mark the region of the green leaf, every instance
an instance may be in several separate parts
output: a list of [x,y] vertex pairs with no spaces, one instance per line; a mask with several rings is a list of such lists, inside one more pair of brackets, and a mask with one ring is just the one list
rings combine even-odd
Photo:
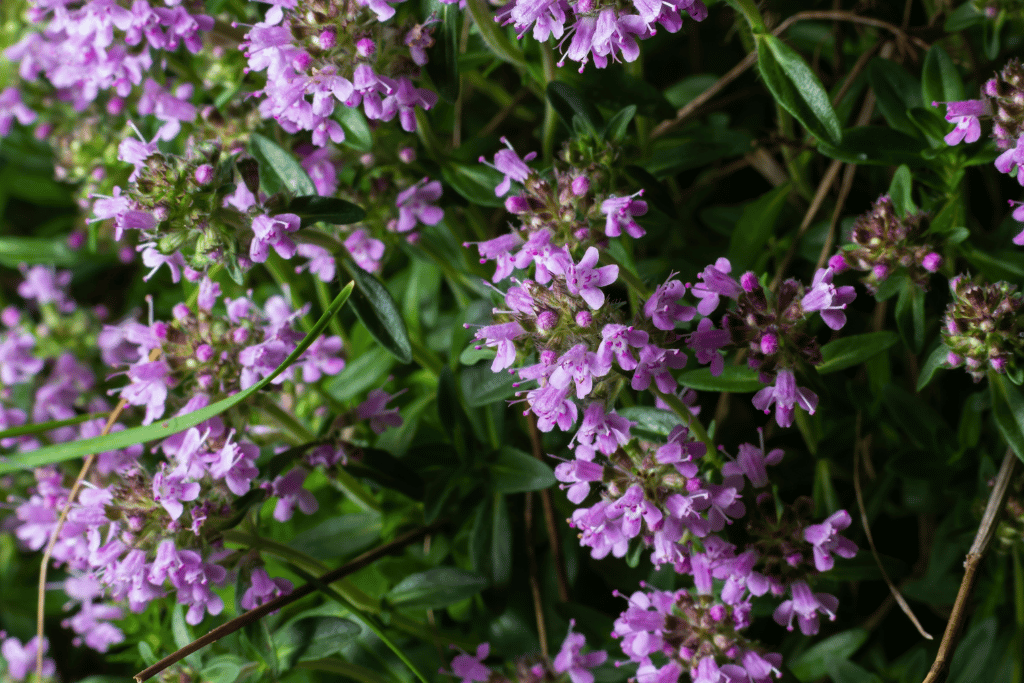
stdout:
[[66,238],[25,237],[4,235],[0,237],[0,264],[10,268],[16,268],[22,263],[30,265],[41,264],[62,267],[67,267],[75,265],[81,261],[82,257],[80,253],[73,251],[68,247]]
[[506,497],[501,494],[495,494],[493,504],[490,552],[492,569],[491,580],[494,585],[501,586],[508,584],[512,577],[513,559],[512,555],[513,545],[513,537],[511,521]]
[[405,324],[397,305],[389,292],[377,278],[359,267],[349,259],[344,259],[343,264],[356,286],[350,303],[371,336],[402,363],[410,363],[412,359],[412,349]]
[[199,674],[200,680],[210,683],[234,683],[241,676],[242,666],[238,657],[234,655],[227,654],[216,657],[205,663]]
[[843,137],[842,127],[829,99],[828,94],[812,70],[798,53],[774,36],[765,34],[756,36],[758,51],[758,68],[768,88],[778,103],[797,119],[810,132],[820,141],[838,145]]
[[974,2],[969,0],[948,14],[945,21],[943,28],[947,33],[955,33],[970,27],[987,23],[989,21],[984,14],[977,9]]
[[882,683],[881,679],[875,674],[854,663],[847,660],[829,660],[827,663],[827,669],[833,683]]
[[386,598],[393,606],[404,609],[434,609],[443,607],[473,596],[485,588],[489,584],[485,578],[477,574],[453,567],[443,566],[407,576],[386,594]]
[[920,166],[928,163],[920,154],[928,147],[925,142],[900,131],[882,126],[862,126],[846,129],[841,145],[833,145],[823,142],[819,143],[818,150],[828,157],[849,163],[872,165],[895,166],[906,164],[910,166]]
[[912,214],[916,214],[919,210],[913,200],[912,193],[912,176],[909,167],[902,165],[896,171],[890,184],[888,193],[892,200],[894,209],[899,216],[904,217]]
[[304,617],[297,624],[312,623],[312,633],[307,648],[299,657],[300,661],[321,659],[333,655],[344,647],[351,640],[360,635],[361,629],[356,623],[350,620],[333,616]]
[[0,432],[0,439],[4,439],[27,435],[36,434],[45,432],[62,427],[75,425],[92,420],[103,418],[107,418],[107,413],[88,413],[70,418],[39,423],[28,424],[10,428]]
[[828,675],[828,662],[848,660],[866,641],[869,634],[865,629],[856,628],[841,632],[816,644],[791,661],[789,667],[794,676],[803,683],[809,683]]
[[878,107],[889,126],[909,135],[916,136],[918,132],[916,127],[907,115],[909,109],[922,106],[923,102],[920,97],[920,83],[900,65],[889,60],[876,57],[869,62],[867,70],[867,78],[876,97]]
[[495,187],[502,182],[502,174],[495,169],[481,164],[468,164],[452,161],[442,166],[442,175],[446,183],[471,204],[487,207],[500,207],[504,205],[504,199],[495,195]]
[[641,406],[625,407],[618,411],[619,415],[636,423],[632,428],[632,433],[645,438],[666,438],[675,426],[682,424],[680,417],[673,412],[653,407]]
[[993,413],[998,429],[1010,447],[1020,459],[1024,462],[1024,396],[1019,388],[1002,375],[989,370],[988,377],[991,394]]
[[903,288],[897,301],[894,314],[896,319],[898,329],[905,345],[916,353],[920,353],[924,346],[925,328],[925,313],[924,306],[925,292],[910,279],[906,277]]
[[940,369],[944,369],[949,350],[944,344],[938,343],[934,350],[931,352],[921,368],[916,389],[919,393],[928,385],[935,374]]
[[634,105],[629,105],[618,112],[609,120],[605,128],[603,135],[605,139],[616,142],[621,141],[625,138],[628,131],[628,125],[636,115],[638,108]]
[[481,37],[490,50],[501,60],[521,68],[526,68],[527,64],[522,51],[520,47],[508,38],[507,31],[501,28],[497,22],[492,7],[484,0],[467,0],[466,7]]
[[[171,611],[171,616],[172,636],[176,647],[179,649],[183,648],[190,644],[194,639],[191,629],[185,620],[185,612],[184,605],[180,604],[175,604]],[[197,653],[193,653],[185,657],[185,661],[193,668],[198,669],[201,664],[201,656]]]
[[574,88],[564,83],[553,81],[546,87],[546,96],[548,101],[554,108],[560,119],[572,130],[574,117],[579,117],[586,128],[586,132],[592,136],[597,138],[597,132],[600,128],[601,117],[597,109]]
[[314,326],[293,351],[272,373],[249,388],[197,411],[159,421],[154,424],[128,429],[102,436],[48,446],[25,454],[13,455],[0,462],[0,474],[20,470],[33,468],[101,452],[122,449],[135,444],[161,439],[188,429],[223,412],[247,399],[251,395],[263,388],[295,362],[299,357],[320,335],[333,317],[347,301],[354,285],[350,283],[339,294]]
[[997,621],[995,617],[990,617],[966,632],[956,649],[951,661],[948,679],[949,683],[969,683],[980,680],[976,676],[984,667],[993,649],[997,635]]
[[268,195],[286,190],[293,195],[317,195],[316,187],[297,159],[270,139],[254,132],[250,137],[250,152],[260,164],[260,179]]
[[343,144],[359,151],[366,152],[373,151],[373,133],[363,112],[360,107],[351,107],[341,106],[335,108],[334,117],[344,130],[345,136]]
[[514,385],[517,380],[516,376],[505,371],[500,371],[496,373],[491,371],[492,361],[478,361],[475,365],[463,368],[460,374],[460,384],[467,407],[478,407],[490,405],[496,402],[503,401],[513,396],[516,390]]
[[964,88],[962,80],[952,60],[942,47],[936,44],[931,47],[925,57],[922,75],[922,97],[926,106],[936,102],[942,103],[964,100]]
[[710,368],[702,368],[681,373],[677,378],[681,385],[700,391],[739,393],[746,393],[758,391],[764,386],[758,379],[758,370],[744,366],[726,365],[720,375],[716,377],[711,374]]
[[424,496],[425,483],[420,474],[403,459],[398,458],[387,451],[379,449],[362,448],[362,460],[355,462],[351,462],[345,466],[347,471],[356,476],[369,478],[386,487],[399,492],[414,500],[422,501]]
[[289,543],[294,549],[318,560],[329,560],[347,556],[368,548],[381,536],[382,522],[380,513],[372,511],[349,513],[330,517],[319,524],[292,537]]
[[823,362],[815,368],[819,374],[827,374],[858,365],[895,344],[899,338],[895,333],[888,331],[881,331],[841,338],[826,344],[822,347]]
[[313,195],[297,196],[288,203],[282,213],[290,213],[298,215],[301,220],[301,227],[306,227],[317,222],[322,222],[334,225],[341,225],[359,222],[365,218],[365,211],[360,207],[343,199]]
[[776,224],[788,196],[792,188],[790,182],[784,184],[768,192],[744,207],[743,212],[731,235],[728,256],[737,272],[742,272],[753,266],[758,256],[762,254],[765,246],[774,233]]
[[507,494],[541,490],[555,485],[556,481],[553,471],[549,466],[525,452],[510,446],[504,446],[500,451],[496,460],[488,467],[494,492]]

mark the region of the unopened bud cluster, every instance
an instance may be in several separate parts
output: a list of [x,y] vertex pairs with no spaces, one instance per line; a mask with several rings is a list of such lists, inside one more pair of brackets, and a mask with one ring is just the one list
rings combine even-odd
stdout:
[[950,349],[947,361],[952,368],[962,366],[979,382],[988,369],[1007,375],[1018,384],[1021,379],[1021,369],[1017,360],[1024,351],[1024,328],[1024,297],[1015,286],[1005,282],[990,284],[975,284],[963,275],[950,282],[953,301],[948,306],[942,332],[943,343]]
[[943,260],[923,238],[926,213],[916,213],[901,217],[897,212],[890,197],[884,194],[875,202],[870,211],[859,217],[854,224],[850,238],[852,243],[830,260],[830,264],[837,273],[849,268],[869,273],[862,281],[869,293],[875,293],[879,285],[902,267],[914,283],[927,291],[928,276],[940,268]]

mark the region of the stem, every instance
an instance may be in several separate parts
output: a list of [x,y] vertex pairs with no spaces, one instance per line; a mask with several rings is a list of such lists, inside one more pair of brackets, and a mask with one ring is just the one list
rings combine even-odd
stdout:
[[[293,590],[290,594],[280,596],[225,623],[134,676],[135,681],[141,683],[158,674],[187,656],[248,625],[257,622],[263,617],[315,592],[316,586],[309,582]],[[317,577],[318,583],[326,585],[345,577],[371,564],[381,558],[397,552],[435,530],[435,527],[424,527],[407,533],[391,542],[367,552],[342,566]]]
[[1018,459],[1012,449],[1008,449],[1002,463],[973,543],[966,557],[964,576],[935,659],[923,683],[937,683],[945,678],[947,668],[960,636],[960,632],[967,615],[967,604],[977,579],[977,571],[984,555],[994,535],[997,519],[1004,507],[1009,487]]
[[[569,585],[567,573],[565,556],[555,519],[553,501],[550,489],[545,489],[540,492],[549,542],[551,546],[560,601],[564,603],[569,601]],[[531,412],[527,417],[533,455],[538,461],[543,461],[543,450],[540,433],[536,421],[536,415]]]
[[435,376],[439,376],[444,368],[444,363],[438,356],[438,355],[423,345],[416,339],[410,337],[410,342],[413,358],[420,366],[429,371]]
[[648,389],[660,398],[681,418],[691,432],[702,442],[708,447],[707,456],[714,456],[716,450],[713,442],[709,436],[705,428],[675,394],[667,393],[663,393],[653,386]]

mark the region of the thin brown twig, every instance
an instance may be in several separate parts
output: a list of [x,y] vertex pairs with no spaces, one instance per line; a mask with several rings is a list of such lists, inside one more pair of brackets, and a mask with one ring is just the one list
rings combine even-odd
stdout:
[[[40,565],[37,593],[37,613],[36,617],[37,641],[35,666],[37,679],[42,680],[43,675],[44,653],[43,641],[44,635],[46,587],[49,562],[60,533],[68,517],[70,510],[85,479],[94,464],[96,455],[88,454],[85,459],[62,508],[55,527],[48,540]],[[127,404],[127,399],[121,398],[109,416],[99,436],[104,436],[108,434]],[[155,361],[161,353],[160,349],[153,349],[149,355],[149,361]]]
[[935,659],[923,683],[940,683],[945,680],[950,659],[958,643],[962,627],[967,615],[967,604],[977,579],[977,571],[994,535],[997,520],[1004,507],[1009,487],[1018,459],[1012,449],[1008,449],[1005,455],[991,492],[977,532],[964,564],[965,572]]
[[925,630],[895,584],[889,576],[884,567],[874,541],[864,501],[860,478],[861,445],[860,430],[862,422],[862,413],[858,411],[856,419],[856,438],[854,448],[853,479],[856,498],[863,528],[876,564],[893,598],[910,620],[921,635],[928,640],[933,640],[933,636]]
[[388,543],[367,552],[340,567],[325,573],[317,578],[317,582],[303,584],[288,594],[279,596],[264,604],[232,619],[135,675],[135,682],[142,683],[198,650],[316,591],[318,585],[331,584],[371,564],[381,558],[401,550],[408,545],[433,532],[441,523],[408,532]]
[[[555,567],[556,583],[560,602],[569,602],[569,588],[565,557],[556,521],[553,501],[550,489],[540,491],[542,506],[549,543],[551,547],[553,560]],[[531,412],[527,419],[533,455],[538,460],[543,462],[543,450],[540,433],[537,427],[535,415]]]

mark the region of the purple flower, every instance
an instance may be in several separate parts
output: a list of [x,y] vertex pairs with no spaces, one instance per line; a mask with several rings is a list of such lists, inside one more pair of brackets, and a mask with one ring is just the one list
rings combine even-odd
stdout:
[[713,656],[705,656],[691,672],[692,683],[747,683],[749,679],[747,672],[743,667],[733,664],[725,664],[719,667]]
[[328,283],[334,280],[336,272],[336,263],[333,255],[327,250],[317,245],[303,243],[299,243],[296,250],[298,255],[310,259],[306,265],[296,267],[297,273],[307,269],[322,281]]
[[631,387],[637,391],[647,390],[653,380],[661,393],[670,394],[676,389],[677,383],[675,379],[669,371],[671,369],[680,369],[685,366],[687,359],[686,355],[677,349],[663,349],[652,344],[647,344],[641,349],[639,361],[631,381]]
[[580,653],[586,642],[584,635],[572,631],[575,625],[575,620],[570,620],[569,632],[566,637],[559,652],[552,661],[552,669],[559,674],[568,672],[572,683],[594,683],[594,674],[589,670],[607,661],[607,651],[596,651],[586,654]]
[[577,459],[562,463],[556,466],[555,475],[557,480],[569,485],[568,489],[567,498],[573,503],[578,505],[589,495],[591,482],[602,481],[604,474],[604,466],[584,458],[585,454],[580,452],[586,449],[581,447],[577,449]]
[[688,347],[694,350],[699,364],[710,364],[710,370],[713,377],[721,374],[724,368],[724,359],[718,350],[730,344],[732,340],[728,331],[716,329],[712,321],[708,318],[704,318],[699,322],[696,330],[688,335],[687,340]]
[[23,383],[30,379],[41,371],[44,366],[44,361],[31,355],[31,352],[35,346],[35,337],[27,333],[12,332],[11,334],[0,336],[0,382],[6,386]]
[[476,243],[463,243],[465,247],[475,244],[480,255],[480,263],[482,264],[489,260],[496,260],[496,270],[491,282],[498,282],[509,276],[515,267],[512,251],[524,243],[522,239],[517,233],[509,233],[490,240]]
[[130,367],[126,373],[132,383],[120,390],[122,397],[127,400],[129,404],[137,406],[146,406],[146,414],[141,424],[146,425],[150,424],[164,414],[166,397],[167,397],[170,368],[163,360],[140,362]]
[[[260,343],[245,347],[238,354],[238,361],[242,366],[242,371],[239,377],[239,385],[243,389],[247,389],[275,371],[293,349],[295,344],[287,344],[279,339],[272,338]],[[274,384],[280,384],[291,377],[293,369],[289,368],[272,380]]]
[[287,234],[299,230],[301,219],[296,214],[280,214],[272,217],[264,215],[255,217],[252,222],[252,229],[254,233],[254,238],[251,243],[249,255],[253,262],[264,263],[272,246],[283,259],[290,259],[296,254],[296,245]]
[[409,232],[416,227],[417,222],[432,226],[441,221],[444,215],[444,211],[433,204],[441,197],[442,187],[439,181],[430,181],[428,177],[422,180],[398,194],[396,204],[400,214],[394,229],[399,232]]
[[684,322],[692,320],[696,313],[695,307],[681,305],[677,302],[685,295],[686,287],[683,283],[677,280],[670,280],[659,286],[644,305],[644,315],[649,318],[657,329],[666,331],[675,330],[675,322]]
[[166,510],[173,520],[177,520],[182,514],[184,510],[182,503],[195,500],[199,495],[201,488],[197,482],[188,482],[172,475],[166,475],[162,472],[157,472],[154,476],[152,486],[154,501],[158,503]]
[[556,424],[562,431],[568,431],[575,422],[578,416],[578,408],[568,397],[568,388],[560,389],[550,385],[529,391],[526,397],[531,409],[538,418],[538,430],[545,432],[551,431]]
[[726,463],[722,471],[724,476],[739,475],[745,475],[756,489],[765,486],[769,483],[766,465],[776,465],[782,460],[784,453],[782,449],[774,449],[767,454],[760,448],[748,443],[744,443],[739,446],[736,462]]
[[282,578],[271,579],[263,567],[256,567],[251,574],[251,582],[240,601],[241,606],[248,610],[254,609],[277,597],[291,593],[293,586],[289,580]]
[[259,455],[259,449],[255,444],[231,441],[233,434],[231,434],[218,454],[214,456],[209,464],[209,473],[215,479],[223,479],[231,492],[239,497],[249,491],[252,480],[260,473],[254,464]]
[[571,381],[575,382],[577,399],[582,399],[589,395],[593,386],[593,378],[607,375],[610,370],[610,363],[602,363],[596,354],[590,351],[585,344],[577,344],[571,348],[556,362],[556,366],[549,378],[550,384],[560,389],[567,389]]
[[456,677],[462,679],[461,683],[482,683],[489,679],[491,672],[482,662],[489,654],[489,643],[483,643],[478,646],[475,656],[464,653],[456,656],[452,662],[452,674]]
[[694,461],[704,456],[707,451],[707,446],[702,442],[689,440],[689,429],[684,425],[676,425],[670,432],[666,443],[657,449],[655,457],[658,462],[664,464],[673,464],[682,475],[691,478],[696,476],[698,470]]
[[513,341],[526,333],[517,322],[503,323],[479,328],[474,335],[476,339],[485,341],[484,346],[497,348],[497,353],[491,365],[491,372],[498,372],[514,364],[516,357],[516,349]]
[[855,299],[856,295],[854,287],[850,286],[845,286],[837,288],[832,285],[833,273],[831,267],[817,270],[812,281],[811,288],[801,300],[801,306],[805,312],[819,311],[822,318],[828,327],[834,330],[840,330],[846,323],[846,316],[843,311],[849,303]]
[[[24,680],[30,671],[34,670],[39,641],[37,636],[31,638],[23,647],[19,639],[12,637],[5,638],[0,646],[0,652],[7,665],[7,675],[16,681]],[[47,677],[54,675],[56,667],[52,659],[44,658],[43,675]],[[42,643],[42,648],[44,652],[48,649],[48,641],[44,639]]]
[[805,635],[816,635],[819,629],[819,612],[827,615],[831,621],[836,618],[836,610],[838,606],[838,600],[833,595],[822,593],[813,593],[805,581],[796,581],[790,587],[792,599],[785,601],[774,611],[773,618],[778,624],[792,631],[794,617],[796,617],[801,631]]
[[312,514],[318,510],[318,503],[313,494],[303,488],[303,484],[307,475],[307,471],[297,466],[284,475],[279,476],[272,482],[271,495],[279,498],[273,513],[274,518],[281,522],[288,521],[293,515],[294,509],[297,505],[304,514]]
[[839,532],[844,530],[850,526],[851,520],[849,513],[844,510],[839,510],[820,524],[808,526],[804,531],[804,540],[813,545],[813,552],[816,569],[821,572],[832,570],[834,563],[833,553],[848,559],[854,557],[857,552],[857,546],[851,541],[839,535]]
[[532,171],[526,164],[537,156],[537,152],[530,152],[524,157],[520,158],[506,138],[501,136],[500,140],[508,149],[498,151],[495,155],[493,165],[488,163],[482,155],[478,162],[488,165],[504,174],[504,178],[495,189],[495,195],[500,197],[506,194],[510,189],[512,180],[522,183],[527,179]]
[[574,437],[574,441],[578,444],[589,448],[594,447],[603,454],[610,455],[630,441],[630,427],[635,423],[617,414],[613,411],[606,413],[602,404],[597,401],[588,405],[584,412],[584,416],[581,426]]
[[19,295],[26,300],[33,300],[41,306],[52,303],[56,305],[59,310],[66,313],[75,310],[75,304],[67,295],[64,289],[70,284],[72,276],[71,272],[65,270],[57,271],[52,268],[40,265],[29,267],[21,263],[20,268],[24,281],[19,284],[17,290]]
[[336,375],[345,368],[345,360],[339,356],[342,350],[342,339],[337,336],[326,337],[322,335],[316,339],[302,355],[302,377],[304,382],[313,383],[317,381],[324,375]]
[[771,387],[766,387],[757,392],[752,399],[753,406],[767,414],[773,402],[776,404],[776,421],[780,427],[788,427],[792,425],[794,410],[794,406],[798,406],[810,414],[814,414],[818,401],[817,395],[805,388],[801,388],[796,385],[795,376],[791,368],[782,368],[777,375],[775,385]]
[[637,362],[629,348],[644,348],[648,343],[649,336],[646,332],[619,324],[606,324],[602,330],[602,339],[597,352],[598,359],[602,364],[609,365],[613,357],[623,370],[634,370],[637,366]]
[[729,260],[723,257],[718,259],[714,265],[707,266],[698,276],[700,282],[692,286],[691,290],[692,294],[701,300],[697,307],[697,311],[707,317],[717,309],[722,295],[736,300],[744,291],[741,285],[728,275],[732,268]]
[[628,549],[629,539],[623,532],[621,527],[623,516],[619,515],[613,518],[606,513],[611,505],[610,501],[602,500],[589,509],[581,508],[574,511],[570,522],[570,526],[580,531],[579,539],[582,546],[591,548],[591,556],[595,559],[602,559],[610,553],[615,557],[622,558]]
[[385,252],[385,246],[382,241],[372,238],[364,229],[360,228],[353,231],[345,240],[344,245],[358,266],[369,272],[378,272],[382,266],[380,262]]
[[638,239],[644,236],[647,232],[637,224],[633,217],[644,215],[648,209],[647,203],[635,198],[643,194],[643,189],[633,195],[622,197],[611,196],[603,202],[600,207],[601,213],[606,215],[605,232],[608,237],[619,237],[624,229],[632,237]]
[[22,102],[19,91],[14,87],[8,87],[0,93],[0,138],[5,137],[10,133],[15,119],[22,125],[27,125],[35,121],[37,114]]
[[388,393],[379,387],[368,394],[367,399],[356,408],[356,416],[362,420],[369,420],[371,428],[376,434],[381,434],[389,427],[399,427],[403,422],[397,408],[386,409],[387,403],[402,392],[401,391],[393,395]]
[[[981,130],[979,116],[991,116],[991,107],[988,100],[968,100],[964,101],[946,103],[946,120],[957,125],[952,132],[946,135],[944,139],[947,145],[956,145],[965,140],[969,143],[975,142],[980,138]],[[931,106],[938,106],[939,102],[933,102]]]

